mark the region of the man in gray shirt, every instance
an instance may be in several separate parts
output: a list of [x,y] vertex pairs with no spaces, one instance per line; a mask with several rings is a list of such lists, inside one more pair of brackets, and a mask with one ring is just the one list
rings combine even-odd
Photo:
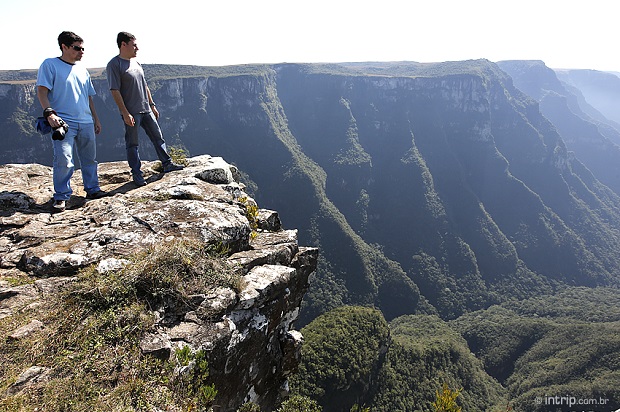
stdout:
[[158,124],[159,113],[153,101],[152,96],[145,79],[142,67],[135,59],[138,49],[135,36],[126,32],[119,32],[117,38],[117,42],[119,49],[119,55],[111,59],[106,68],[109,87],[115,102],[119,109],[125,124],[125,138],[128,163],[130,167],[134,183],[139,186],[145,186],[146,182],[141,171],[141,162],[138,150],[138,126],[142,127],[153,144],[158,157],[162,164],[164,172],[182,170],[183,166],[173,163],[169,154],[160,128]]

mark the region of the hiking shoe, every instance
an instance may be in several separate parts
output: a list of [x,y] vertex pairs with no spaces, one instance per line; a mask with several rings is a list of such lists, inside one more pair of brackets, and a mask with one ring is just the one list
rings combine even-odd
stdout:
[[54,200],[52,207],[52,211],[55,212],[61,212],[65,210],[66,206],[66,202],[63,200]]
[[142,187],[146,185],[147,183],[143,177],[141,176],[135,176],[133,179],[134,184],[139,187]]
[[104,191],[100,190],[96,192],[89,193],[86,195],[86,199],[97,199],[108,196],[108,193]]
[[174,171],[182,170],[184,167],[184,166],[171,162],[163,167],[163,172],[166,173]]

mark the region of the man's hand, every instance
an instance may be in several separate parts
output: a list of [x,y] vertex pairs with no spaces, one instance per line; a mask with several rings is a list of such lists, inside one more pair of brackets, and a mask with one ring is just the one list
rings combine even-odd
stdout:
[[151,108],[154,115],[157,121],[159,118],[159,113],[156,107],[156,106],[153,105]]
[[101,130],[101,124],[97,119],[94,124],[95,135],[96,134],[100,134]]
[[123,114],[122,116],[124,121],[128,126],[134,127],[135,125],[135,120],[133,116],[128,112]]
[[53,129],[60,127],[60,121],[62,120],[59,116],[55,114],[51,114],[51,115],[47,117],[48,122]]

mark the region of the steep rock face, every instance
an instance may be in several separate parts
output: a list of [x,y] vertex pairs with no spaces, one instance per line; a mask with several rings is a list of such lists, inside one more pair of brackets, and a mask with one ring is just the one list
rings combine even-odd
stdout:
[[[593,106],[587,102],[584,95],[592,88],[586,88],[583,93],[569,82],[574,78],[581,79],[577,71],[571,76],[572,71],[564,72],[556,72],[546,67],[542,61],[504,61],[498,65],[513,78],[516,86],[539,102],[541,113],[552,122],[560,134],[568,150],[573,151],[578,159],[604,184],[618,194],[620,193],[620,166],[618,160],[620,156],[620,126],[611,117],[607,118]],[[609,93],[604,100],[609,107],[609,100],[613,100],[615,89],[620,89],[620,79],[610,74],[598,73],[604,79],[610,76]],[[595,97],[590,97],[594,104],[600,101]],[[586,77],[597,77],[592,74]],[[606,106],[601,104],[601,110]]]
[[[608,199],[608,191],[598,189],[594,197],[587,195],[583,183],[591,177],[568,153],[561,138],[539,111],[537,105],[513,86],[511,80],[491,63],[477,62],[473,73],[462,69],[468,65],[449,67],[443,72],[434,66],[435,73],[413,65],[399,70],[400,78],[359,75],[339,76],[302,70],[296,66],[282,68],[279,95],[285,109],[289,126],[306,153],[310,153],[327,173],[327,192],[341,210],[354,210],[365,197],[367,223],[352,213],[346,216],[367,241],[384,246],[386,253],[400,263],[433,304],[446,305],[446,301],[464,301],[471,308],[507,286],[512,294],[536,284],[535,289],[546,290],[549,281],[592,284],[608,282],[615,267],[606,255],[596,252],[597,245],[615,243],[613,229],[597,240],[588,227],[599,229],[605,222],[590,226],[584,220],[596,220],[601,210],[617,217],[613,201],[604,201],[605,207],[601,209],[599,199]],[[342,169],[335,158],[325,154],[340,152],[340,146],[350,141],[351,129],[370,167],[358,173],[367,177],[360,183]],[[449,272],[448,279],[424,277],[433,272]],[[338,132],[336,128],[349,124],[348,133]],[[289,87],[286,81],[303,86]]]
[[[524,164],[523,168],[529,170],[528,183],[574,234],[571,242],[585,244],[600,277],[609,277],[605,272],[615,273],[616,259],[610,256],[606,245],[615,244],[619,221],[618,196],[620,192],[620,149],[609,132],[614,122],[597,120],[581,109],[584,103],[579,91],[559,81],[554,72],[541,62],[500,62],[500,67],[512,76],[516,86],[539,99],[541,112],[552,124],[562,137],[555,145],[553,156],[537,170],[533,165]],[[557,170],[554,176],[547,173],[551,180],[541,180],[542,168]],[[546,135],[552,136],[554,131],[545,126]],[[544,81],[540,80],[540,72],[545,72]],[[590,106],[589,112],[594,114],[595,110]],[[516,158],[511,164],[517,164]]]
[[[156,321],[154,332],[144,337],[141,347],[144,353],[167,357],[177,348],[186,346],[207,352],[211,378],[219,391],[216,403],[222,411],[234,411],[244,402],[253,401],[268,411],[286,396],[288,375],[294,370],[299,359],[302,336],[292,328],[308,285],[308,277],[316,269],[317,249],[298,246],[296,230],[283,230],[276,212],[261,209],[255,218],[259,229],[255,236],[244,205],[253,202],[234,179],[238,171],[221,159],[206,155],[189,159],[189,165],[182,171],[166,174],[158,173],[144,165],[149,184],[139,189],[131,183],[128,168],[122,163],[100,163],[99,175],[103,190],[110,191],[111,196],[97,200],[85,201],[79,171],[71,183],[75,191],[65,212],[50,214],[51,168],[35,164],[12,164],[0,166],[0,174],[3,186],[0,195],[0,317],[7,317],[57,291],[82,268],[94,264],[101,273],[118,268],[126,257],[151,245],[191,239],[207,244],[224,244],[230,249],[228,260],[243,275],[240,290],[221,288],[193,296],[191,304],[154,307]],[[34,385],[45,380],[45,367],[24,374],[15,390],[20,390],[24,379]],[[11,335],[18,340],[41,325],[35,323]],[[35,280],[22,286],[10,286],[16,279],[22,284],[26,277]]]
[[618,125],[620,124],[620,113],[618,110],[617,101],[620,97],[620,78],[617,74],[592,70],[556,70],[559,80],[577,88],[584,98],[585,102],[604,116],[599,120],[611,121]]

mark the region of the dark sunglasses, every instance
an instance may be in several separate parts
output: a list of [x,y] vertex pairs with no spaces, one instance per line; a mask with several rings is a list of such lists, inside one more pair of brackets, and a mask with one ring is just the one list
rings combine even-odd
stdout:
[[72,45],[73,46],[69,46],[73,49],[77,51],[84,52],[84,47],[83,47]]

